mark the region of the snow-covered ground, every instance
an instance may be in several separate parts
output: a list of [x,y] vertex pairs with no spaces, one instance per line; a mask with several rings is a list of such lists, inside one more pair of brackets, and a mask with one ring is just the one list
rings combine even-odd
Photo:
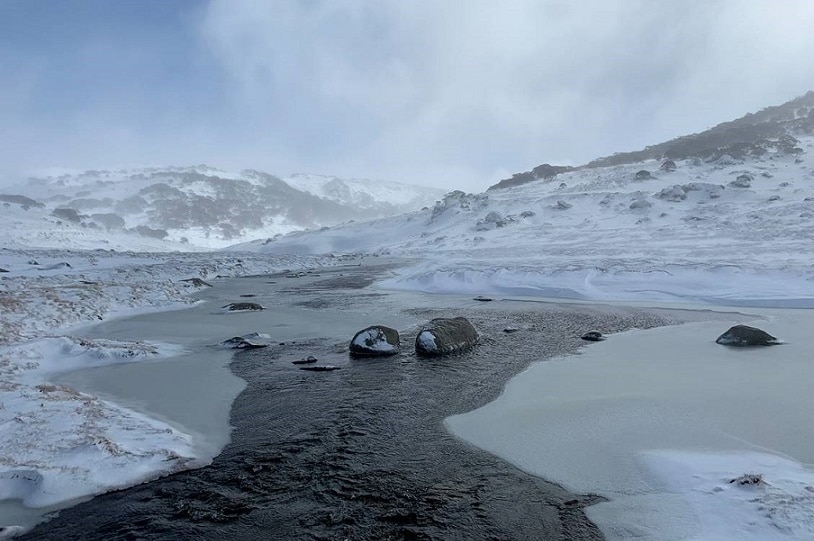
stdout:
[[[538,364],[511,382],[502,398],[480,410],[448,420],[451,431],[529,470],[579,491],[601,493],[610,499],[587,510],[609,538],[676,539],[814,539],[813,429],[805,417],[814,405],[804,386],[812,379],[810,329],[814,321],[814,137],[801,138],[802,156],[770,152],[759,158],[678,161],[676,171],[662,171],[658,162],[573,171],[548,180],[481,194],[451,193],[432,208],[378,221],[355,223],[243,244],[221,253],[136,254],[106,251],[31,251],[22,245],[55,246],[19,235],[0,255],[0,347],[0,495],[39,505],[128,484],[196,463],[190,435],[140,413],[49,383],[50,375],[79,366],[172,356],[174,345],[79,340],[72,335],[72,327],[131,312],[182,306],[197,286],[181,279],[244,275],[335,263],[342,254],[392,255],[417,261],[381,286],[406,290],[563,298],[603,302],[690,303],[705,310],[728,304],[751,315],[733,316],[731,324],[755,321],[787,344],[763,350],[735,351],[713,343],[724,329],[697,324],[621,334],[587,349],[583,355]],[[126,248],[131,236],[88,237],[77,226],[57,241],[71,248]],[[750,473],[763,475],[764,484],[741,486],[728,480]]]
[[[375,222],[346,224],[323,231],[295,233],[267,243],[250,243],[239,248],[275,254],[341,252],[362,252],[419,257],[428,261],[409,270],[387,285],[431,292],[457,291],[528,294],[600,300],[688,300],[720,303],[755,302],[814,305],[814,273],[811,241],[814,237],[814,137],[801,138],[802,156],[775,154],[739,161],[725,157],[710,163],[693,160],[678,161],[675,172],[660,171],[658,161],[565,173],[550,181],[538,181],[513,188],[477,194],[453,193],[433,208]],[[636,180],[637,171],[649,170],[651,179]]]
[[190,305],[189,294],[205,286],[184,280],[198,278],[204,280],[336,264],[340,259],[304,257],[272,258],[247,254],[237,258],[232,254],[151,254],[1,249],[0,258],[0,292],[0,500],[15,499],[30,507],[44,507],[120,487],[128,486],[170,472],[199,465],[209,457],[198,456],[192,437],[166,422],[53,382],[60,373],[87,367],[154,360],[180,355],[183,348],[177,344],[122,341],[82,338],[81,326],[142,312],[175,309]]

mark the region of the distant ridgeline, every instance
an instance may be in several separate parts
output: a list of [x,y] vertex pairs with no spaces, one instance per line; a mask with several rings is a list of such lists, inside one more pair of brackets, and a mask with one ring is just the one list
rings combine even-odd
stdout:
[[491,186],[489,190],[505,188],[539,180],[553,179],[560,173],[581,169],[603,167],[636,163],[651,159],[667,159],[674,160],[697,158],[707,161],[713,161],[726,155],[738,160],[750,156],[761,156],[771,150],[786,154],[801,154],[805,151],[799,147],[795,135],[814,133],[814,91],[810,91],[804,95],[781,105],[766,108],[756,113],[750,113],[738,119],[720,124],[701,133],[684,136],[637,151],[618,153],[592,161],[580,167],[556,166],[544,164],[526,172],[516,174]]

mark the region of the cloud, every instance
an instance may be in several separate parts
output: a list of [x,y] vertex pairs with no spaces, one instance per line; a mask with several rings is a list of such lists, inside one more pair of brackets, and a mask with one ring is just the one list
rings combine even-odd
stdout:
[[206,163],[227,168],[260,168],[280,175],[300,171],[391,179],[479,191],[503,177],[544,163],[578,164],[618,151],[631,150],[705,128],[766,106],[781,103],[814,88],[814,73],[806,64],[814,43],[814,4],[806,0],[701,2],[636,0],[444,0],[274,0],[213,0],[196,4],[156,3],[157,13],[129,4],[64,4],[57,37],[34,27],[41,18],[6,7],[0,29],[6,31],[0,54],[4,84],[0,91],[0,169],[59,166],[96,168],[131,164]]
[[785,101],[814,87],[814,74],[805,68],[807,52],[814,49],[812,6],[807,2],[722,2],[704,3],[596,0],[579,2],[534,0],[490,1],[327,1],[258,3],[248,0],[212,0],[206,13],[204,27],[205,38],[259,126],[285,126],[276,143],[293,158],[352,171],[372,170],[377,175],[440,183],[451,181],[484,187],[498,171],[528,169],[544,161],[583,163],[602,154],[633,149],[690,131],[696,131],[757,108]]

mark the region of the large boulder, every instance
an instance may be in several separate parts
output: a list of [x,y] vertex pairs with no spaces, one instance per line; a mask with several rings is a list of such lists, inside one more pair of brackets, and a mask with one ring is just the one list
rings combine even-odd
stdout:
[[362,330],[356,333],[350,343],[349,348],[351,355],[361,357],[372,357],[396,355],[399,351],[400,337],[398,331],[389,327],[378,325],[373,325]]
[[440,318],[431,320],[428,325],[424,326],[417,336],[415,344],[416,354],[423,356],[436,356],[462,352],[472,348],[477,344],[479,336],[475,328],[466,318],[458,317],[454,318]]
[[775,337],[760,329],[744,325],[737,325],[732,327],[716,339],[716,343],[723,345],[742,347],[753,346],[763,346],[776,345],[780,343]]

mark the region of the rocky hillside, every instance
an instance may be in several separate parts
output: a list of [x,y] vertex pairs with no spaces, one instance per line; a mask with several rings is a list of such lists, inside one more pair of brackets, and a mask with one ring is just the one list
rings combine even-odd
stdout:
[[769,153],[780,152],[796,156],[802,153],[798,137],[814,134],[814,91],[810,91],[804,95],[781,105],[768,107],[756,113],[750,113],[738,119],[720,124],[703,132],[680,137],[633,152],[617,153],[611,156],[599,158],[579,167],[554,166],[544,164],[526,172],[516,174],[492,186],[490,190],[514,186],[538,180],[553,179],[557,174],[569,171],[632,164],[649,160],[682,160],[694,158],[710,162],[727,156],[738,161],[747,157],[759,157]]

